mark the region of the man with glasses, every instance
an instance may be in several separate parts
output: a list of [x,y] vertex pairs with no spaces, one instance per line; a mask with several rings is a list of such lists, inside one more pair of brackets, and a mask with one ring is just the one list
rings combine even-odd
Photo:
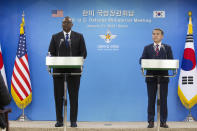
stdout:
[[[62,24],[63,31],[53,35],[49,46],[48,52],[50,52],[51,56],[81,56],[85,59],[87,55],[87,53],[84,39],[82,34],[72,31],[71,29],[73,25],[72,20],[71,18],[67,16],[63,19]],[[70,102],[70,115],[71,127],[77,127],[77,123],[78,105],[78,96],[80,83],[80,79],[81,75],[66,75],[67,84]],[[56,118],[57,122],[54,127],[62,127],[63,125],[63,110],[64,90],[64,79],[65,81],[64,75],[55,75],[53,76],[54,88],[54,92],[56,111]],[[80,73],[82,69],[53,69],[54,73],[66,73],[64,72],[71,73],[69,72],[76,73]]]

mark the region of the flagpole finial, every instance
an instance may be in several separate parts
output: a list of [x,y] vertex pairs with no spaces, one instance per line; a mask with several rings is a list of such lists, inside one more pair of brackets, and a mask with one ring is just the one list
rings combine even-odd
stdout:
[[23,12],[22,17],[26,16],[25,15],[23,10]]
[[192,16],[192,12],[190,11],[188,12],[189,18],[188,31],[188,33],[186,33],[192,35],[193,33],[192,21],[192,17],[190,16]]
[[21,35],[24,34],[24,30],[25,22],[24,18],[25,14],[24,16],[24,12],[23,10],[22,19],[22,23],[19,25],[21,26],[20,29],[20,33]]
[[191,18],[192,15],[192,12],[190,11],[189,10],[188,14]]

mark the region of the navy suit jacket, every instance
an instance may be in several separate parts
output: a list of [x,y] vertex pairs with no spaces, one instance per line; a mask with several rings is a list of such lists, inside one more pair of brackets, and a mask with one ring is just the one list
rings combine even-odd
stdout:
[[[71,50],[70,47],[66,47],[65,41],[65,37],[63,31],[62,31],[58,33],[53,35],[49,46],[48,53],[49,51],[52,56],[70,56],[71,54],[70,52],[72,51],[72,56],[81,56],[85,59],[87,55],[86,47],[84,39],[82,34],[72,31],[71,32],[70,38],[71,40]],[[59,73],[66,72],[70,72],[77,73],[82,71],[79,69],[54,69],[53,71],[57,73],[58,71]]]
[[[144,47],[144,50],[142,55],[140,59],[140,63],[141,63],[141,59],[173,59],[173,54],[170,46],[166,44],[161,43],[163,44],[160,45],[162,45],[159,52],[158,56],[156,56],[156,53],[154,49],[154,44],[152,44],[154,43],[150,44]],[[145,73],[148,75],[168,75],[168,71],[157,70],[151,71],[153,70],[149,70]],[[157,82],[156,78],[154,78],[146,77],[146,82]],[[162,82],[169,82],[169,78],[163,78],[159,81]]]

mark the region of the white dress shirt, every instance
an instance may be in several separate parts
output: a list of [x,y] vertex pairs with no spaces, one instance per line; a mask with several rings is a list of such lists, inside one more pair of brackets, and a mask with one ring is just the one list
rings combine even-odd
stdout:
[[70,39],[71,31],[71,30],[67,33],[65,31],[63,31],[65,39],[66,39],[66,34],[69,34],[68,35],[69,38],[67,39]]
[[155,45],[160,45],[158,47],[160,52],[161,44],[163,42],[161,42],[157,44],[154,42],[154,50],[156,51],[157,46]]

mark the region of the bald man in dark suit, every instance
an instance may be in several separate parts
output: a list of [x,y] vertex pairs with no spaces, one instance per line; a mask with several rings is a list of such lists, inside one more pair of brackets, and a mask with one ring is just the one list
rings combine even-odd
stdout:
[[[63,31],[53,35],[50,44],[48,52],[53,56],[81,56],[85,59],[87,55],[87,53],[84,39],[82,34],[79,33],[71,30],[71,29],[73,25],[72,20],[69,16],[65,17],[62,23],[62,25]],[[81,75],[76,75],[70,76],[72,75],[67,75],[66,77],[70,102],[70,115],[71,127],[77,127],[77,123],[78,107],[78,96],[79,92],[80,80]],[[63,125],[63,107],[64,87],[64,79],[65,81],[64,75],[59,75],[57,76],[53,76],[54,86],[54,93],[56,109],[56,118],[57,122],[54,127],[62,127]],[[55,74],[56,73],[66,73],[64,72],[70,73],[68,72],[77,73],[81,73],[82,69],[54,69]],[[69,44],[68,40],[69,41],[71,42]]]

